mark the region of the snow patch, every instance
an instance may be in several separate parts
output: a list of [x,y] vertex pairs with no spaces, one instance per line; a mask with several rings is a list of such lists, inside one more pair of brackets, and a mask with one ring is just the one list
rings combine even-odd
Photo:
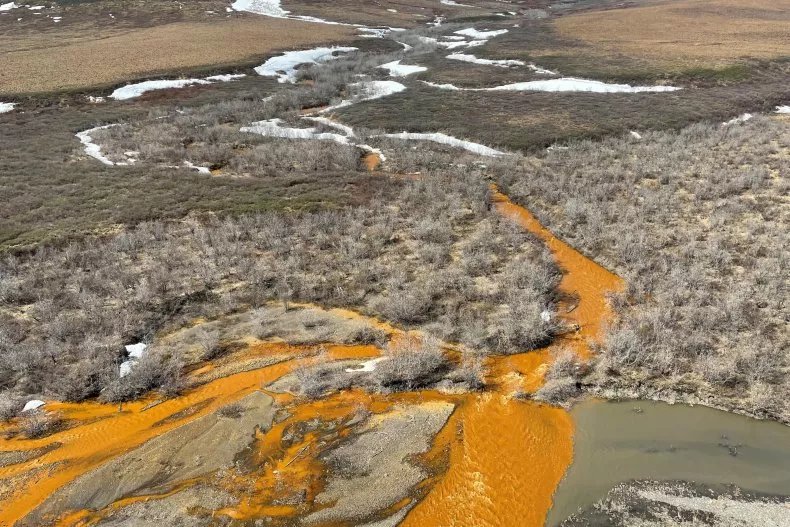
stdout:
[[9,11],[20,7],[19,5],[15,4],[15,2],[8,2],[10,3],[0,4],[0,12]]
[[745,113],[728,121],[722,123],[722,126],[727,126],[744,123],[752,119],[753,115],[749,113]]
[[9,112],[13,110],[16,105],[16,103],[4,103],[0,102],[0,114]]
[[780,106],[777,106],[775,110],[777,114],[790,114],[790,105],[784,105]]
[[126,345],[125,349],[129,357],[127,360],[120,364],[119,371],[119,377],[124,377],[130,373],[131,373],[133,367],[137,362],[138,360],[142,358],[148,346],[144,343],[136,343],[138,344]]
[[633,86],[626,84],[613,84],[590,80],[565,77],[557,79],[522,82],[487,88],[463,88],[448,84],[428,84],[437,88],[449,90],[482,91],[531,91],[554,92],[583,92],[606,93],[634,93],[657,92],[669,92],[678,90],[682,88],[667,86]]
[[455,34],[462,35],[470,37],[474,39],[486,40],[494,37],[500,35],[505,34],[509,31],[507,29],[486,31],[480,31],[473,28],[469,28],[465,29],[454,31]]
[[181,88],[193,85],[206,85],[215,82],[227,82],[246,76],[243,74],[228,74],[224,75],[217,75],[201,79],[195,79],[157,80],[145,81],[124,86],[115,90],[109,97],[116,100],[126,100],[138,97],[147,92],[152,91],[166,89]]
[[43,400],[34,399],[27,402],[24,406],[22,412],[33,411],[31,410],[36,410],[46,404]]
[[282,126],[283,120],[275,117],[274,119],[254,122],[247,126],[239,128],[241,132],[252,133],[268,137],[274,137],[290,139],[302,139],[325,140],[333,141],[345,145],[350,145],[348,137],[339,134],[319,132],[315,127],[305,128],[295,128]]
[[376,369],[377,364],[388,359],[385,357],[379,357],[377,358],[371,359],[361,363],[359,367],[355,368],[346,368],[344,372],[350,373],[371,372]]
[[381,81],[375,80],[373,81],[365,81],[351,84],[348,86],[355,94],[351,99],[344,100],[337,104],[324,109],[320,113],[325,113],[365,101],[381,98],[407,90],[405,85],[394,81]]
[[418,133],[402,132],[398,133],[383,134],[378,137],[384,137],[405,140],[414,140],[429,141],[449,146],[463,149],[479,155],[493,157],[505,155],[505,153],[480,144],[460,139],[441,133]]
[[629,133],[631,137],[637,140],[641,140],[642,139],[642,135],[635,131],[630,131]]
[[338,58],[338,53],[345,53],[358,50],[354,47],[344,47],[337,46],[333,47],[320,47],[306,50],[292,51],[271,58],[260,66],[253,68],[258,75],[269,77],[276,77],[279,83],[296,82],[297,67],[306,64],[316,64],[326,62]]
[[84,146],[84,150],[87,155],[96,159],[106,165],[111,166],[116,164],[101,153],[101,146],[93,142],[91,134],[99,130],[102,130],[117,126],[119,124],[110,124],[96,127],[75,134],[76,136]]
[[403,65],[399,59],[395,61],[380,65],[379,68],[388,70],[390,76],[399,77],[404,77],[416,73],[427,71],[427,68],[419,65]]
[[479,58],[471,54],[454,53],[447,56],[448,59],[483,65],[489,65],[507,68],[513,66],[524,66],[525,62],[518,60],[511,60],[503,59],[499,60]]
[[189,161],[184,161],[183,165],[188,168],[196,170],[200,173],[205,174],[211,174],[211,172],[210,168],[206,167],[200,166],[195,165]]

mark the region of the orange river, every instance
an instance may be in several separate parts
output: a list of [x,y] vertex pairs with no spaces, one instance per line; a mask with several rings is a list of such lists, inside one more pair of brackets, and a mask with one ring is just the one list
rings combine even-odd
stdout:
[[[360,405],[375,413],[390,410],[396,403],[444,397],[458,406],[424,461],[445,459],[443,470],[426,485],[422,498],[410,511],[401,525],[405,527],[498,526],[541,527],[552,502],[552,494],[572,460],[573,423],[565,410],[514,398],[515,392],[533,392],[541,386],[552,349],[490,358],[488,364],[490,390],[480,393],[451,396],[428,392],[390,396],[376,396],[354,391],[340,393],[320,401],[289,406],[290,417],[257,438],[256,461],[267,467],[248,477],[227,482],[227,488],[242,498],[233,508],[216,512],[237,519],[293,515],[293,508],[269,505],[274,497],[267,494],[273,475],[290,478],[296,486],[309,489],[308,500],[321,489],[323,468],[318,460],[320,437],[314,434],[284,450],[279,448],[281,435],[290,423],[315,417],[347,419]],[[0,526],[9,527],[43,502],[54,491],[101,464],[140,445],[154,437],[214,411],[253,392],[305,363],[304,358],[219,378],[161,402],[150,399],[125,404],[120,412],[117,406],[92,402],[76,404],[51,402],[46,406],[75,425],[41,440],[3,439],[0,424],[0,452],[52,448],[32,460],[0,467]],[[623,288],[620,279],[557,238],[524,209],[493,188],[495,210],[545,241],[563,272],[560,289],[579,298],[577,307],[560,315],[579,330],[560,338],[554,346],[571,346],[583,359],[590,356],[589,343],[599,339],[610,312],[605,295]],[[328,357],[334,359],[374,357],[381,352],[373,346],[328,345]],[[297,355],[306,349],[272,342],[245,351],[246,355]],[[91,525],[102,515],[102,511],[75,511],[61,519],[59,525]],[[380,323],[391,337],[399,331]],[[294,403],[285,396],[277,396],[280,404]],[[112,506],[118,507],[135,500],[128,498]],[[344,310],[350,316],[362,316]]]

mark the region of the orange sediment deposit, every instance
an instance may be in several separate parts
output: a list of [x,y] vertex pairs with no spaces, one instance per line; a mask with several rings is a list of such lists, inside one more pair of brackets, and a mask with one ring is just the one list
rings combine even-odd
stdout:
[[380,166],[381,162],[381,157],[378,153],[374,152],[367,152],[362,156],[361,160],[365,167],[369,171],[374,171]]
[[[123,404],[120,412],[118,404],[84,403],[49,403],[47,409],[60,413],[65,419],[80,422],[76,426],[42,439],[0,439],[0,451],[16,451],[38,449],[57,442],[59,447],[27,462],[0,468],[0,486],[15,476],[43,468],[58,466],[56,470],[42,471],[41,475],[12,492],[0,506],[0,526],[10,526],[28,514],[56,490],[112,458],[130,451],[152,438],[216,410],[222,406],[236,401],[293,370],[297,366],[296,361],[291,360],[270,366],[217,379],[186,392],[180,396],[152,405],[152,398]],[[337,346],[327,346],[329,358],[367,357],[376,351],[369,346]],[[304,356],[304,347],[289,346],[288,348],[294,356]],[[282,344],[270,344],[280,352],[284,349]],[[305,361],[317,360],[313,356]]]
[[603,325],[613,316],[607,300],[607,294],[622,290],[624,285],[622,279],[585,256],[575,249],[562,241],[546,228],[525,208],[515,204],[506,196],[493,187],[493,201],[499,213],[512,219],[526,230],[534,234],[544,241],[554,256],[556,262],[564,272],[559,287],[562,292],[578,295],[578,306],[572,311],[563,315],[564,319],[579,326],[576,339],[563,339],[569,344],[585,359],[590,353],[588,344],[589,340],[598,340],[602,335]]
[[554,491],[571,460],[573,427],[570,417],[565,410],[514,400],[493,391],[469,397],[456,411],[457,415],[446,425],[461,429],[460,436],[451,444],[448,470],[424,499],[407,516],[401,527],[443,526],[493,526],[542,526]]

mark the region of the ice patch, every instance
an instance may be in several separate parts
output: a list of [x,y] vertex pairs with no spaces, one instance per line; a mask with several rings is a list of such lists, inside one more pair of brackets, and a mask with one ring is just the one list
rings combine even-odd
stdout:
[[46,404],[45,402],[41,400],[34,399],[29,401],[24,405],[22,412],[28,412],[26,411],[36,410]]
[[357,103],[370,100],[381,98],[407,90],[405,85],[394,81],[365,81],[348,85],[355,94],[351,99],[344,100],[337,104],[329,107],[321,111],[322,114],[337,109],[350,106]]
[[381,362],[388,359],[385,357],[380,357],[371,359],[361,363],[359,367],[355,368],[346,368],[344,372],[351,373],[371,372],[376,369],[376,365]]
[[667,86],[633,86],[626,84],[612,84],[599,81],[568,77],[556,79],[523,82],[483,89],[480,91],[533,91],[556,92],[583,92],[606,93],[634,93],[657,92],[667,92],[679,90],[682,88]]
[[13,110],[16,105],[16,103],[4,103],[0,102],[0,114],[9,112]]
[[525,62],[518,60],[511,60],[503,59],[499,60],[478,58],[472,54],[454,53],[447,56],[448,59],[483,65],[490,65],[499,67],[524,66]]
[[106,165],[111,166],[116,164],[101,153],[101,146],[93,142],[91,134],[96,131],[118,126],[118,124],[111,124],[95,127],[75,134],[76,136],[84,146],[84,150],[87,155],[96,159]]
[[227,74],[225,75],[217,75],[201,79],[152,80],[128,85],[122,87],[115,90],[109,97],[116,100],[126,100],[138,97],[149,91],[187,87],[193,85],[206,85],[215,82],[227,82],[246,76],[243,74]]
[[777,106],[775,110],[777,114],[790,114],[790,105],[784,105],[780,106]]
[[211,170],[207,167],[199,166],[195,165],[189,161],[184,161],[184,165],[188,168],[196,170],[200,173],[205,174],[211,174]]
[[744,123],[752,119],[753,115],[749,113],[745,113],[728,121],[722,123],[722,126],[727,126]]
[[403,77],[416,73],[427,71],[426,67],[415,65],[406,65],[400,64],[400,59],[395,61],[380,65],[379,68],[388,70],[390,76]]
[[292,51],[273,57],[260,66],[255,68],[256,73],[262,76],[271,77],[276,77],[279,83],[294,82],[296,81],[297,70],[298,66],[306,64],[317,64],[338,58],[337,53],[345,53],[358,50],[354,47],[322,47],[306,50]]
[[469,28],[465,29],[454,31],[455,34],[462,35],[470,37],[474,39],[486,40],[494,37],[500,35],[505,34],[509,31],[507,29],[486,31],[480,31],[473,28]]
[[384,134],[378,137],[384,137],[405,140],[414,140],[429,141],[449,146],[463,149],[479,155],[493,157],[505,155],[505,153],[477,143],[463,140],[441,133],[418,133],[400,132],[402,133]]
[[605,93],[634,93],[657,92],[669,92],[683,89],[678,87],[664,86],[633,86],[626,84],[611,84],[598,81],[567,77],[557,79],[522,82],[487,88],[463,88],[448,84],[437,84],[425,83],[437,88],[449,90],[480,91],[531,91],[554,92],[582,92]]
[[315,127],[305,128],[295,128],[282,126],[283,120],[275,117],[274,119],[254,122],[247,126],[239,128],[241,132],[252,133],[268,137],[272,137],[292,139],[330,140],[345,145],[350,145],[348,137],[339,134],[319,132]]

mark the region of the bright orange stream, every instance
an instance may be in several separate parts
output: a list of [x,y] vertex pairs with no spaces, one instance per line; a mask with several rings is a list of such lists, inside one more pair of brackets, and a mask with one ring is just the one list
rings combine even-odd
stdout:
[[[512,398],[516,392],[532,393],[541,386],[552,348],[490,359],[488,365],[494,391],[450,397],[459,406],[424,460],[430,464],[447,458],[442,452],[449,447],[449,463],[445,474],[427,483],[435,483],[402,523],[402,527],[509,527],[542,526],[556,487],[571,461],[573,428],[569,415],[564,410]],[[0,506],[0,526],[11,526],[45,500],[51,493],[108,460],[133,449],[152,438],[239,399],[289,372],[299,364],[293,360],[211,381],[178,397],[152,405],[150,400],[125,404],[121,413],[116,405],[51,403],[47,406],[79,425],[41,440],[0,439],[0,451],[27,450],[60,443],[59,447],[25,463],[0,468],[0,489],[16,488]],[[300,513],[301,506],[272,505],[277,483],[294,483],[279,486],[308,489],[307,502],[323,487],[323,467],[316,457],[336,439],[332,432],[311,431],[294,444],[283,443],[283,434],[290,425],[316,418],[350,420],[358,407],[375,413],[391,409],[393,404],[437,396],[426,392],[385,397],[351,391],[310,403],[289,407],[292,416],[259,436],[251,465],[261,468],[227,481],[224,486],[242,499],[237,505],[219,512],[232,518],[287,517]],[[589,342],[600,338],[603,325],[610,315],[605,294],[622,289],[622,281],[555,237],[528,212],[494,189],[495,209],[545,241],[564,272],[560,290],[578,296],[578,305],[561,316],[580,330],[559,340],[558,345],[569,345],[583,358],[590,357]],[[380,353],[373,346],[327,346],[330,359],[369,357]],[[248,348],[240,357],[288,353],[297,358],[305,348],[266,343]],[[76,511],[68,517],[76,521],[98,518],[103,512]],[[366,318],[395,339],[402,333],[391,325]],[[193,372],[193,376],[211,371],[215,365],[209,364]],[[332,310],[345,316],[363,318],[353,311]],[[281,404],[289,402],[287,395],[278,397]],[[44,467],[30,479],[20,479]]]
[[[504,357],[493,357],[488,366],[498,391],[468,396],[455,417],[462,432],[452,445],[448,471],[421,502],[409,513],[401,527],[489,527],[541,527],[552,502],[552,495],[572,459],[573,424],[568,413],[561,409],[511,399],[509,395],[518,390],[533,392],[541,386],[546,365],[552,360],[548,349]],[[515,204],[494,187],[493,198],[498,211],[545,241],[564,273],[559,287],[563,292],[578,295],[578,306],[563,317],[567,322],[579,325],[579,331],[558,343],[570,345],[583,359],[590,356],[588,341],[600,338],[603,325],[610,315],[606,294],[623,288],[620,279],[557,238],[540,224],[529,211]]]

